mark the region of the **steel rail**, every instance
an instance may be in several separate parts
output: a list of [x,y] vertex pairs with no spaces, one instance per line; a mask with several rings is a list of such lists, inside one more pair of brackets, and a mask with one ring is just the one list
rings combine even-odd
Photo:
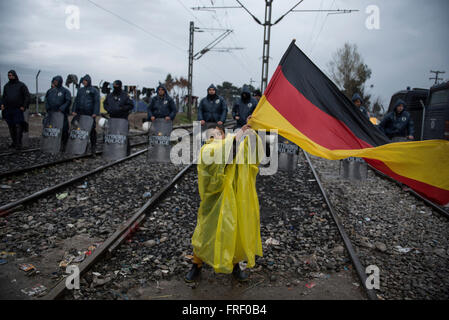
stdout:
[[367,163],[367,164],[376,174],[385,179],[395,183],[399,186],[403,188],[404,191],[407,191],[420,200],[421,200],[430,206],[444,217],[449,219],[449,212],[442,207],[426,198],[421,195],[406,185],[387,175]]
[[[196,163],[195,157],[192,162],[184,167],[174,178],[161,189],[148,201],[139,209],[135,212],[131,218],[121,224],[115,232],[104,242],[85,260],[79,265],[79,276],[83,275],[86,272],[107,253],[112,253],[132,232],[138,228],[138,227],[146,217],[147,212],[156,204],[160,201],[167,191],[171,189],[180,178]],[[66,283],[66,278],[63,278],[52,288],[50,292],[40,299],[43,300],[54,300],[60,298],[67,288]],[[234,122],[224,124],[227,126],[234,124]],[[192,131],[189,135],[193,135]]]
[[[23,198],[7,204],[0,207],[0,216],[5,216],[11,213],[13,209],[37,199],[41,197],[52,193],[63,187],[69,186],[74,183],[78,181],[96,173],[104,170],[117,164],[132,158],[139,155],[144,152],[148,152],[148,148],[147,148],[136,153],[126,157],[110,163],[99,167],[93,170],[52,187],[43,189]],[[227,126],[234,124],[234,121],[231,121],[225,124]],[[193,131],[188,134],[188,135],[192,135]],[[178,137],[178,139],[182,139],[182,137]]]
[[[80,159],[87,158],[92,156],[92,153],[88,153],[83,155],[72,157],[66,158],[51,162],[48,162],[31,166],[14,170],[9,171],[0,173],[0,179],[3,179],[10,176],[22,174],[33,170],[49,167],[55,165],[72,161]],[[134,144],[130,146],[132,148],[147,144],[149,143],[146,141]],[[102,151],[96,151],[96,155],[102,154],[104,152]]]
[[26,203],[32,202],[32,201],[44,196],[52,193],[64,187],[70,186],[76,182],[115,165],[133,158],[143,153],[148,151],[148,148],[137,152],[131,155],[121,159],[115,161],[97,168],[84,174],[78,176],[52,187],[45,188],[19,200],[9,203],[0,207],[0,216],[5,216],[10,213],[11,213],[11,209],[15,208]]
[[[163,196],[191,167],[193,162],[185,167],[167,184],[161,189],[148,201],[126,221],[122,223],[114,233],[104,242],[85,260],[79,265],[79,275],[81,276],[91,268],[102,256],[116,248],[126,237],[126,235],[136,228],[137,224],[143,221],[149,209],[150,209],[161,200]],[[64,277],[52,290],[41,299],[46,300],[53,300],[59,298],[63,294],[66,289],[66,280]]]
[[365,269],[361,263],[344,228],[337,214],[334,209],[332,204],[328,197],[326,192],[316,171],[306,151],[302,150],[311,169],[325,201],[333,219],[343,240],[345,246],[350,256],[350,258],[355,268],[362,285],[365,289],[368,297],[371,300],[378,300],[376,293],[373,289],[367,289],[366,284],[367,276],[365,272]]

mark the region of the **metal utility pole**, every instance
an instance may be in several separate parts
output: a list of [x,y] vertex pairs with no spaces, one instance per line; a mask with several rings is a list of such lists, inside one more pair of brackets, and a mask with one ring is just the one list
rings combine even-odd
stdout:
[[443,80],[442,78],[438,78],[439,73],[440,74],[444,74],[446,72],[444,71],[430,71],[431,73],[435,73],[436,77],[435,75],[435,78],[429,78],[429,80],[435,80],[434,86],[435,85],[437,85],[439,80]]
[[261,84],[261,88],[262,94],[265,90],[268,82],[269,62],[270,41],[271,37],[271,27],[275,25],[280,22],[283,18],[291,12],[332,12],[327,14],[349,13],[360,10],[350,10],[346,9],[340,10],[341,9],[333,10],[295,10],[295,8],[305,0],[302,0],[298,2],[289,10],[280,17],[273,23],[271,22],[272,10],[272,6],[273,0],[265,0],[265,19],[263,23],[255,16],[242,4],[240,0],[234,0],[240,5],[238,6],[217,7],[213,6],[193,7],[190,9],[197,10],[201,10],[210,11],[216,9],[234,9],[236,8],[243,9],[260,25],[264,26],[264,35],[263,48],[262,67]]
[[269,62],[269,57],[271,32],[271,28],[272,4],[273,0],[266,0],[265,12],[264,29],[263,53],[262,60],[261,88],[262,92],[265,91],[268,82]]
[[[193,21],[191,21],[190,24],[189,49],[189,57],[188,80],[188,105],[187,116],[189,121],[192,121],[191,114],[192,112],[193,98],[192,99],[193,92],[192,86],[193,82],[193,61],[198,60],[205,54],[210,51],[212,51],[215,46],[225,38],[233,32],[233,30],[225,29],[211,29],[213,28],[206,29],[200,28],[196,28]],[[225,32],[222,34],[204,48],[195,54],[194,53],[194,32],[202,32],[205,30],[220,30]],[[231,50],[238,49],[242,48],[222,48],[218,50],[226,52]]]
[[38,78],[40,74],[41,70],[39,70],[36,76],[36,115],[39,115],[39,111],[38,109],[39,105],[38,88]]
[[191,116],[193,100],[192,96],[193,92],[192,92],[193,70],[193,66],[194,44],[194,23],[192,20],[190,23],[190,27],[189,48],[189,57],[188,78],[188,100],[187,113],[188,121],[191,122]]

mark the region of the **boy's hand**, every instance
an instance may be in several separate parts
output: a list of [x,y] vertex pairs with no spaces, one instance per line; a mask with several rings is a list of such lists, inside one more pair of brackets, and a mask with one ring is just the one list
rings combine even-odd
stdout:
[[236,134],[236,141],[239,141],[245,132],[249,129],[250,129],[250,126],[247,124],[243,126]]

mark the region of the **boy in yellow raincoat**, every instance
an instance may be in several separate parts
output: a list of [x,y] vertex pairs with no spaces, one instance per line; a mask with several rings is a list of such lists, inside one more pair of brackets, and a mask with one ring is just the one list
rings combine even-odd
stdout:
[[[194,255],[192,268],[185,277],[185,282],[193,282],[200,274],[203,262],[213,267],[216,273],[231,273],[240,281],[247,281],[249,276],[240,269],[239,262],[247,260],[247,267],[252,268],[255,264],[255,255],[262,256],[262,249],[260,231],[259,205],[255,185],[260,156],[259,155],[261,144],[260,138],[246,125],[235,134],[229,134],[225,137],[224,130],[220,127],[213,128],[209,135],[213,137],[201,148],[200,156],[197,167],[198,171],[198,184],[201,201],[200,207],[198,212],[197,225],[192,238],[192,242]],[[241,139],[245,132],[247,136]]]

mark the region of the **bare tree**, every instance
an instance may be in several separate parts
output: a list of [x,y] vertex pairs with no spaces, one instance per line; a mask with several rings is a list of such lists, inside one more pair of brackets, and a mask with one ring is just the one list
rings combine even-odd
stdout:
[[365,107],[369,108],[371,95],[365,92],[365,83],[371,76],[371,69],[364,63],[362,58],[358,51],[357,45],[353,44],[345,43],[343,47],[339,49],[333,54],[332,59],[328,64],[328,68],[332,79],[344,94],[351,99],[353,94],[360,93],[364,101]]
[[172,74],[168,74],[165,80],[164,84],[168,92],[166,93],[171,93],[172,90],[175,85],[175,79],[170,75]]

